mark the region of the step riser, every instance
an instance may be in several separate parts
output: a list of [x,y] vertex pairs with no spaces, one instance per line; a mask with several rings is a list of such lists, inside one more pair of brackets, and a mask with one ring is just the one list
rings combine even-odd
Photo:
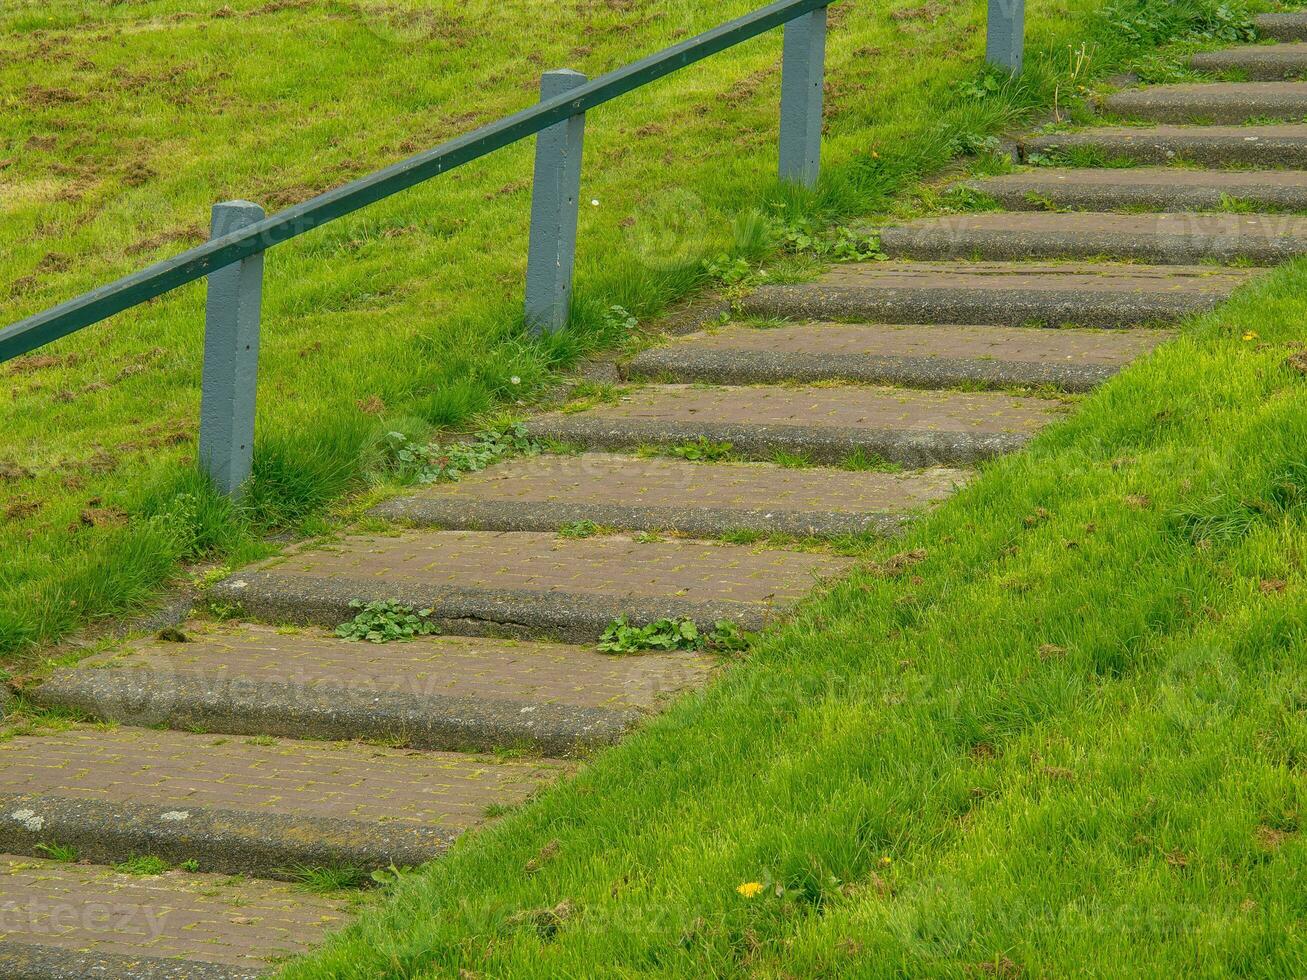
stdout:
[[1208,261],[1228,263],[1242,260],[1260,266],[1275,265],[1307,252],[1307,240],[1292,238],[1261,238],[1196,234],[1129,238],[1113,235],[1079,234],[1072,232],[1053,234],[1030,232],[1007,234],[964,231],[925,231],[906,228],[887,228],[882,233],[882,247],[891,257],[918,260],[957,260],[978,259],[990,261],[1049,260],[1072,258],[1106,258],[1155,264],[1190,265]]
[[1252,104],[1217,102],[1204,104],[1200,103],[1171,102],[1132,93],[1128,96],[1111,97],[1103,104],[1106,113],[1124,120],[1179,125],[1241,125],[1254,120],[1270,120],[1289,123],[1301,121],[1307,113],[1307,101],[1279,100],[1269,99]]
[[415,498],[391,501],[369,512],[375,517],[417,527],[503,531],[555,531],[564,525],[589,520],[600,526],[625,531],[670,532],[712,538],[735,530],[812,537],[838,537],[868,533],[891,535],[900,531],[908,519],[904,514],[848,513],[811,511],[791,512],[706,508],[683,509],[666,507],[622,507],[609,505],[467,500],[434,500]]
[[449,829],[376,824],[357,821],[206,808],[164,807],[49,796],[0,794],[0,852],[41,857],[41,846],[54,843],[75,848],[81,859],[110,866],[146,854],[175,865],[197,861],[199,870],[293,880],[293,868],[343,867],[363,869],[415,866],[435,858],[448,849],[456,834]]
[[1242,187],[1233,192],[1210,188],[1122,187],[1068,186],[1042,186],[1020,189],[979,188],[1009,211],[1047,211],[1050,203],[1056,208],[1094,212],[1107,212],[1127,208],[1145,208],[1163,212],[1215,210],[1221,208],[1228,198],[1250,203],[1263,211],[1307,211],[1307,188]]
[[321,685],[280,684],[179,673],[164,676],[154,670],[79,671],[58,677],[32,692],[32,701],[43,707],[73,710],[97,719],[140,727],[156,727],[234,735],[263,735],[326,740],[372,740],[426,750],[488,753],[500,749],[527,749],[542,755],[563,756],[618,741],[642,717],[638,709],[605,709],[433,695],[412,695]]
[[1298,81],[1307,78],[1307,66],[1296,59],[1285,61],[1278,59],[1252,60],[1223,58],[1217,51],[1195,54],[1190,61],[1190,65],[1194,70],[1217,73],[1228,71],[1234,73],[1243,81],[1257,82]]
[[643,353],[630,365],[629,372],[633,379],[670,382],[699,382],[732,385],[766,383],[840,381],[929,389],[951,388],[964,385],[997,388],[1050,385],[1075,394],[1091,391],[1114,375],[1118,368],[1095,365],[1065,365],[996,361],[957,360],[929,357],[860,357],[839,360],[820,354],[696,350],[690,349],[662,348]]
[[854,428],[783,425],[744,426],[707,421],[690,426],[643,422],[639,420],[592,420],[580,415],[535,427],[540,436],[592,449],[619,451],[652,445],[672,446],[701,438],[731,444],[733,454],[746,459],[767,460],[781,452],[801,455],[815,464],[838,465],[856,451],[913,468],[972,464],[1020,450],[1029,441],[1027,436],[1004,433],[911,432]]
[[1108,329],[1122,329],[1174,323],[1189,315],[1210,310],[1220,302],[1219,297],[1158,295],[1144,297],[1090,296],[1078,292],[1020,291],[993,296],[975,291],[960,291],[943,295],[939,289],[899,289],[883,292],[854,288],[823,287],[820,291],[765,287],[744,302],[748,314],[770,318],[857,321],[897,324],[926,323],[952,323],[1009,326],[1079,326]]
[[228,582],[215,587],[214,594],[220,602],[238,603],[240,616],[249,621],[333,627],[354,617],[351,601],[396,600],[413,608],[433,610],[429,620],[447,635],[529,640],[534,639],[593,645],[616,617],[626,614],[632,622],[646,623],[665,618],[688,618],[709,631],[718,620],[731,620],[747,631],[761,630],[770,618],[765,610],[751,604],[723,602],[697,602],[677,597],[616,600],[610,596],[576,593],[503,592],[439,590],[371,580],[300,578],[293,582],[258,573],[242,577],[248,586],[234,592]]
[[1259,35],[1263,39],[1289,43],[1307,41],[1307,15],[1299,14],[1271,14],[1255,17],[1255,24]]
[[1124,143],[1113,141],[1095,142],[1091,136],[1084,140],[1057,140],[1052,138],[1033,140],[1023,145],[1022,154],[1026,161],[1037,154],[1052,155],[1071,149],[1098,149],[1107,160],[1119,160],[1142,164],[1170,164],[1179,160],[1210,167],[1241,166],[1274,169],[1302,169],[1307,166],[1307,140],[1282,142],[1265,139],[1254,142],[1221,143],[1200,141],[1174,142],[1158,145],[1135,141]]
[[8,980],[82,980],[93,977],[113,978],[117,980],[257,980],[267,974],[238,967],[196,961],[85,952],[43,945],[27,944],[16,936],[0,944],[0,975]]

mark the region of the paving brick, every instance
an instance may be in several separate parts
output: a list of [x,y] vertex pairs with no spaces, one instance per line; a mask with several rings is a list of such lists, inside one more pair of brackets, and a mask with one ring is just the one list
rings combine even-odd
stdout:
[[841,324],[817,322],[761,328],[739,325],[694,335],[642,352],[631,364],[632,376],[711,382],[845,380],[903,384],[931,388],[962,384],[1000,386],[1052,384],[1072,391],[1088,391],[1171,335],[1161,331],[1128,331],[1048,330],[994,326]]
[[1161,211],[1218,209],[1227,198],[1251,202],[1269,210],[1307,210],[1307,171],[1272,170],[1256,171],[1193,170],[1169,167],[1130,167],[1126,168],[1040,168],[966,182],[968,186],[997,199],[1005,208],[1017,210],[1043,210],[1049,205],[1093,211],[1103,211],[1127,207],[1147,207]]
[[142,958],[194,964],[223,964],[237,969],[216,974],[197,969],[195,976],[253,976],[265,973],[276,960],[308,950],[345,922],[346,902],[341,898],[312,894],[282,883],[174,872],[155,876],[124,875],[104,866],[74,865],[0,854],[0,974],[16,977],[20,968],[37,969],[50,961],[79,972],[64,975],[128,977],[163,973],[159,964],[138,964]]
[[1294,215],[1258,214],[1134,214],[1030,212],[1005,213],[997,212],[924,218],[881,230],[882,245],[888,254],[902,258],[949,259],[972,257],[988,260],[1079,258],[1103,257],[1164,264],[1193,264],[1205,261],[1230,262],[1241,259],[1268,266],[1307,253],[1307,218]]
[[484,750],[521,744],[547,754],[565,754],[592,744],[613,741],[671,695],[704,683],[715,665],[710,657],[679,653],[614,658],[587,647],[462,637],[421,637],[409,642],[378,644],[345,641],[316,630],[279,631],[262,625],[193,623],[184,627],[188,643],[141,640],[61,671],[30,693],[35,703],[138,726],[202,727],[212,732],[382,739],[427,749]]
[[548,530],[581,520],[628,530],[660,530],[696,534],[716,534],[737,529],[813,535],[896,529],[907,516],[927,504],[947,497],[966,475],[963,471],[941,468],[911,473],[852,472],[826,469],[791,469],[763,463],[719,463],[710,465],[671,459],[588,453],[571,456],[542,456],[512,460],[452,483],[426,487],[417,495],[393,500],[373,511],[378,516],[446,527],[503,530]]
[[756,316],[798,319],[914,323],[1076,326],[1118,328],[1173,321],[1194,312],[1209,310],[1255,273],[1247,270],[1192,266],[1159,267],[1112,263],[897,262],[840,265],[813,284],[762,287],[744,301],[746,311]]
[[841,573],[851,561],[828,555],[690,541],[642,542],[616,535],[569,541],[550,533],[439,531],[353,537],[325,549],[305,549],[239,573],[213,590],[220,601],[239,603],[249,617],[264,621],[335,624],[351,616],[350,601],[396,598],[417,608],[432,608],[434,621],[447,632],[462,635],[547,636],[569,642],[593,643],[614,617],[625,614],[638,621],[685,616],[710,627],[718,619],[732,619],[748,629],[760,628],[773,612],[783,610],[804,596],[819,577]]

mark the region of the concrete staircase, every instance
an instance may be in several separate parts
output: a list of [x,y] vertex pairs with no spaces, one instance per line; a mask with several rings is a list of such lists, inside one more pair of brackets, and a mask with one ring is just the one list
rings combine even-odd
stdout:
[[[1214,306],[1266,265],[1307,251],[1304,220],[1272,212],[1305,210],[1307,173],[1285,168],[1307,167],[1307,83],[1296,82],[1307,62],[1307,17],[1281,14],[1258,21],[1265,35],[1284,44],[1195,56],[1197,69],[1238,73],[1248,81],[1139,89],[1108,98],[1105,113],[1160,125],[1094,128],[1027,139],[1021,151],[1029,161],[1073,163],[971,182],[1009,211],[923,219],[880,229],[888,262],[840,266],[812,284],[764,287],[747,299],[743,319],[676,338],[631,360],[620,399],[532,419],[530,432],[575,451],[510,460],[454,484],[436,485],[376,508],[389,530],[292,550],[219,583],[212,595],[235,619],[197,619],[58,671],[31,699],[101,721],[0,740],[0,972],[5,977],[248,978],[313,945],[347,918],[347,902],[290,885],[309,869],[366,871],[437,859],[459,834],[523,802],[683,692],[706,683],[721,664],[701,653],[599,654],[595,641],[613,619],[691,618],[705,628],[725,619],[753,631],[778,620],[818,583],[850,568],[838,551],[740,543],[741,532],[825,538],[893,532],[967,480],[969,466],[1019,448],[1089,391],[1172,335],[1168,325]],[[352,602],[392,599],[429,610],[442,635],[379,645],[336,639],[330,629],[353,615]],[[700,438],[731,445],[729,459],[696,463],[659,454]],[[559,536],[560,527],[587,520],[604,528],[592,537]],[[1180,167],[1085,168],[1085,160]],[[142,876],[145,856],[174,870]],[[1194,214],[1236,201],[1240,213]]]

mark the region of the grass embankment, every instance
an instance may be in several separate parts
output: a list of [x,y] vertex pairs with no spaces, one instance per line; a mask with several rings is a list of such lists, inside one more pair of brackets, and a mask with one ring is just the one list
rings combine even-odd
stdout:
[[1262,280],[1089,398],[1074,418],[1039,437],[1027,453],[1001,461],[902,542],[886,542],[871,564],[815,601],[703,694],[686,699],[562,787],[456,847],[450,857],[403,879],[386,901],[317,956],[286,969],[285,977],[606,976],[1302,976],[1307,969],[1307,847],[1301,835],[1307,797],[1307,302],[1307,261]]
[[[989,84],[976,68],[984,37],[978,4],[841,4],[832,9],[826,177],[818,194],[798,197],[773,184],[780,37],[759,40],[593,113],[587,143],[582,223],[576,328],[544,343],[525,339],[519,323],[532,147],[520,145],[274,250],[266,271],[255,483],[239,511],[215,499],[193,472],[202,342],[203,284],[197,284],[0,368],[11,394],[0,407],[0,660],[13,666],[86,620],[126,611],[151,599],[185,561],[204,556],[251,557],[268,531],[319,527],[331,504],[384,471],[379,435],[457,425],[540,391],[556,370],[589,348],[620,342],[624,327],[604,312],[619,304],[645,320],[710,279],[702,260],[720,255],[757,262],[783,228],[870,212],[959,153],[983,151],[986,136],[1075,89],[1073,84],[1194,25],[1224,33],[1243,9],[1201,0],[1165,5],[1116,1],[1068,0],[1030,5],[1031,66],[1019,84]],[[156,0],[130,4],[19,0],[0,11],[0,241],[0,321],[10,322],[202,240],[213,201],[244,196],[274,211],[530,103],[540,70],[565,64],[595,75],[755,6],[753,0],[702,3],[637,0],[624,4],[285,2]],[[1088,39],[1089,71],[1073,52]],[[768,222],[732,220],[754,210]]]

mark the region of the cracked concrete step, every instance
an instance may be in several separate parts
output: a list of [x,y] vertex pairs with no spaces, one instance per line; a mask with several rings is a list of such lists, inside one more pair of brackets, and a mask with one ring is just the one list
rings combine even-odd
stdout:
[[1109,263],[884,262],[838,266],[813,284],[762,287],[745,300],[745,312],[761,317],[913,323],[1075,326],[1117,328],[1176,321],[1187,315],[1211,309],[1254,273],[1246,270],[1199,267],[1155,267]]
[[177,872],[146,876],[119,872],[107,866],[61,863],[0,853],[0,976],[16,980],[68,980],[91,977],[111,977],[120,980],[250,980],[267,975],[282,958],[307,952],[347,921],[347,899],[310,893],[283,883]]
[[73,710],[98,719],[145,727],[165,726],[241,735],[268,735],[323,739],[369,739],[418,748],[485,752],[519,745],[547,755],[567,755],[587,746],[612,743],[666,699],[706,681],[714,665],[710,658],[691,654],[650,654],[639,657],[611,657],[587,648],[555,644],[456,637],[421,637],[405,643],[375,644],[345,641],[325,631],[276,629],[257,624],[197,623],[185,626],[186,642],[139,640],[56,672],[48,681],[27,693],[38,706]]
[[813,536],[835,536],[868,532],[892,533],[921,508],[950,495],[967,474],[955,469],[938,469],[909,473],[853,472],[820,468],[792,469],[765,463],[694,463],[680,460],[587,453],[570,456],[543,456],[514,459],[452,483],[431,486],[412,496],[394,499],[372,510],[375,516],[425,526],[513,531],[544,531],[582,520],[621,530],[662,531],[716,536],[734,530]]
[[1263,81],[1300,78],[1307,74],[1307,43],[1290,42],[1266,45],[1247,45],[1218,50],[1198,52],[1190,56],[1189,65],[1195,70],[1217,72],[1232,71],[1251,81]]
[[1240,124],[1253,120],[1302,121],[1307,115],[1307,82],[1248,82],[1244,83],[1193,83],[1157,85],[1117,92],[1104,100],[1103,108],[1110,114],[1131,120],[1161,123]]
[[1010,210],[1045,210],[1051,207],[1103,212],[1126,207],[1146,207],[1160,211],[1213,210],[1231,199],[1267,210],[1307,210],[1307,171],[1244,171],[1194,170],[1170,167],[1133,167],[1125,168],[1043,168],[965,182],[968,187],[988,195]]
[[684,617],[710,629],[718,620],[731,620],[753,631],[807,595],[819,578],[844,573],[852,561],[831,555],[693,541],[639,541],[617,535],[567,540],[554,534],[528,532],[440,531],[352,537],[323,549],[302,548],[239,573],[212,589],[215,600],[236,605],[251,619],[333,626],[354,616],[349,602],[395,599],[417,608],[431,608],[433,621],[449,634],[548,638],[566,642],[594,643],[615,617],[627,615],[634,623]]
[[1073,392],[1089,391],[1171,335],[1161,331],[1102,331],[966,325],[890,325],[817,322],[759,327],[739,324],[682,338],[638,354],[629,367],[632,377],[731,384],[765,382],[840,380],[931,388],[965,385],[997,387],[1052,385]]
[[1058,401],[990,392],[951,392],[865,386],[780,387],[773,386],[711,387],[680,385],[651,385],[629,391],[618,404],[600,404],[582,413],[552,413],[533,419],[529,426],[535,436],[592,449],[618,450],[647,445],[674,445],[702,438],[730,444],[734,454],[753,459],[767,459],[779,452],[801,454],[814,463],[839,464],[856,451],[912,467],[973,463],[1021,448],[1036,431],[1057,418],[1067,407]]
[[1257,15],[1253,20],[1258,32],[1263,38],[1284,42],[1307,41],[1307,13],[1299,12],[1290,13],[1273,13]]
[[1021,141],[1021,151],[1027,160],[1038,155],[1056,158],[1076,151],[1096,153],[1107,160],[1152,164],[1183,162],[1217,167],[1230,166],[1307,169],[1307,124],[1237,126],[1187,126],[1167,125],[1136,127],[1103,127],[1074,132],[1031,137]]
[[462,831],[481,821],[488,806],[517,804],[570,769],[558,760],[513,761],[448,753],[424,753],[358,744],[243,738],[144,729],[77,727],[68,731],[16,737],[0,742],[0,853],[39,855],[43,845],[71,846],[88,861],[110,865],[148,854],[176,866],[194,860],[199,870],[287,877],[297,867],[347,867],[363,869],[418,865],[439,856]]
[[994,261],[1100,257],[1160,264],[1195,264],[1205,261],[1228,262],[1243,260],[1259,265],[1274,265],[1307,252],[1307,218],[1290,215],[1165,213],[1141,214],[1034,212],[995,212],[923,218],[880,230],[882,248],[893,257],[931,260],[973,258]]

